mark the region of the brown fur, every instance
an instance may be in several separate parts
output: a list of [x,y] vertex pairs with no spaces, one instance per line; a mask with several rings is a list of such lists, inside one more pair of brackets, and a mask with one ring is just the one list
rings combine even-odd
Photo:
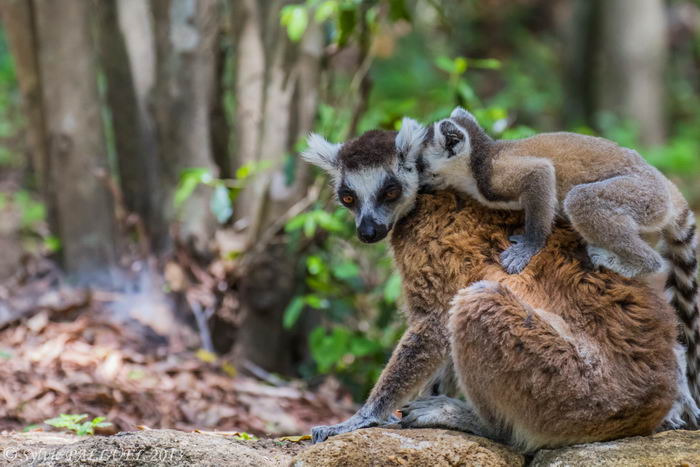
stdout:
[[373,167],[386,165],[391,163],[395,156],[395,146],[396,132],[381,130],[372,130],[366,132],[360,136],[345,143],[342,147],[338,155],[338,161],[341,167],[346,170],[355,170],[361,167]]
[[[676,335],[673,312],[651,289],[639,282],[606,272],[595,272],[585,267],[586,255],[579,237],[566,224],[556,228],[546,248],[518,275],[507,275],[499,265],[499,254],[508,244],[508,237],[523,221],[518,213],[489,210],[474,202],[446,192],[420,196],[415,211],[396,226],[391,239],[396,263],[403,277],[409,328],[365,405],[389,413],[419,389],[448,357],[449,346],[461,387],[486,423],[512,433],[511,441],[525,449],[648,434],[660,425],[676,397],[676,363],[672,349]],[[483,280],[491,281],[463,289]]]

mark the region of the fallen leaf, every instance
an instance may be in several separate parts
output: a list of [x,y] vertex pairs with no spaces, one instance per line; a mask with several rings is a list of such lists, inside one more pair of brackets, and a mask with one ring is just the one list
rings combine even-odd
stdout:
[[280,437],[279,440],[284,441],[288,441],[297,443],[306,440],[312,440],[311,435],[307,434],[304,435],[290,436],[288,436]]

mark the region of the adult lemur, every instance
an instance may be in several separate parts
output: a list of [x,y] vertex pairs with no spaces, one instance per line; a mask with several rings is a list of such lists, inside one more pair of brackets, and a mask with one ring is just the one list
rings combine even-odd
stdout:
[[397,138],[410,142],[407,151],[417,151],[426,183],[439,187],[451,187],[467,193],[487,207],[523,210],[525,219],[524,235],[510,237],[515,242],[501,254],[501,262],[509,273],[519,273],[545,244],[557,214],[567,219],[586,241],[589,256],[594,265],[606,267],[627,277],[658,271],[662,264],[661,256],[644,240],[662,240],[662,253],[671,265],[667,286],[671,301],[680,319],[683,331],[682,340],[687,349],[687,373],[694,397],[700,402],[700,315],[697,302],[698,295],[695,221],[686,201],[673,183],[643,160],[637,152],[605,139],[571,133],[546,133],[519,140],[492,140],[471,114],[458,106],[448,119],[441,120],[426,129],[407,118]]
[[665,422],[672,427],[695,422],[700,411],[688,393],[683,352],[674,352],[675,322],[666,304],[647,286],[607,271],[595,271],[584,267],[585,252],[578,236],[568,226],[556,227],[547,245],[521,275],[506,274],[497,258],[522,220],[519,213],[489,210],[452,192],[417,196],[422,166],[413,148],[423,140],[411,131],[397,138],[396,132],[372,131],[344,144],[332,144],[317,136],[311,136],[304,158],[332,174],[339,200],[355,214],[359,238],[366,242],[379,241],[390,233],[395,262],[402,275],[408,327],[367,401],[351,419],[333,426],[315,427],[312,432],[315,443],[334,435],[383,423],[391,414],[425,387],[437,373],[452,367],[466,401],[441,397],[419,400],[405,407],[401,425],[413,427],[443,427],[464,430],[508,442],[523,450],[649,433]]

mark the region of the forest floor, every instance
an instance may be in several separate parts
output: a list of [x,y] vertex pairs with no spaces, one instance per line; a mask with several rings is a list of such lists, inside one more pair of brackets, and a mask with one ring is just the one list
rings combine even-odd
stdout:
[[[62,414],[86,414],[90,417],[104,416],[113,426],[102,430],[103,435],[141,428],[172,428],[182,430],[217,430],[274,436],[309,433],[311,425],[339,422],[354,412],[350,397],[331,379],[312,392],[301,382],[276,379],[274,385],[256,378],[240,374],[229,360],[204,351],[183,350],[183,345],[173,346],[149,329],[133,320],[116,318],[113,309],[105,305],[111,298],[104,293],[48,285],[50,279],[35,279],[14,291],[0,291],[0,350],[0,432],[51,428],[42,422]],[[12,316],[18,310],[24,310],[20,316]]]

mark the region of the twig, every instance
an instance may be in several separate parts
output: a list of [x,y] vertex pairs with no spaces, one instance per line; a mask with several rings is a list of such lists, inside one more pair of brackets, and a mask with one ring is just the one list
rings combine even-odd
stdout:
[[288,385],[286,381],[275,375],[267,371],[249,360],[245,360],[242,364],[242,367],[251,374],[257,378],[263,381],[276,387],[282,387]]
[[212,314],[208,310],[204,310],[198,302],[188,299],[190,307],[195,317],[197,324],[203,349],[211,353],[215,352],[210,332],[208,327],[207,316]]

